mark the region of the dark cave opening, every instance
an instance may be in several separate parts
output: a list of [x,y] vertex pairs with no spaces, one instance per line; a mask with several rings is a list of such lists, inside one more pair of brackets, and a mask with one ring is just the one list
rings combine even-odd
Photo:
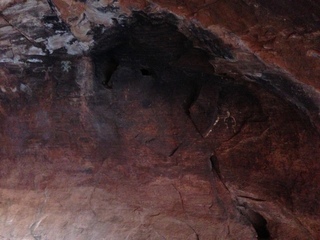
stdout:
[[257,233],[257,236],[258,240],[267,240],[271,239],[270,237],[270,233],[267,227],[267,222],[265,218],[260,214],[250,209],[246,209],[246,211],[245,215],[252,225]]

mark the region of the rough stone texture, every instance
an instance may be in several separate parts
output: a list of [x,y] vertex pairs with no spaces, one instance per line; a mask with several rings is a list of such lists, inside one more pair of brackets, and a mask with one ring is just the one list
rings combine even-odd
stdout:
[[136,1],[6,0],[0,2],[0,172],[0,239],[228,239],[320,239],[320,195],[319,82],[320,67],[319,28],[319,4],[314,1],[236,1]]

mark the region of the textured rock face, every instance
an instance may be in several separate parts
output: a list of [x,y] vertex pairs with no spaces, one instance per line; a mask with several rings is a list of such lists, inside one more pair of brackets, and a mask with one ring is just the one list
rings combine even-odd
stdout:
[[319,60],[317,43],[319,36],[318,4],[310,1],[302,6],[295,2],[290,11],[285,9],[283,3],[271,2],[269,6],[262,1],[188,1],[183,3],[168,1],[69,1],[65,0],[39,1],[8,1],[0,2],[0,81],[1,168],[0,181],[0,239],[288,239],[320,239],[319,215],[320,181],[319,96],[318,92]]

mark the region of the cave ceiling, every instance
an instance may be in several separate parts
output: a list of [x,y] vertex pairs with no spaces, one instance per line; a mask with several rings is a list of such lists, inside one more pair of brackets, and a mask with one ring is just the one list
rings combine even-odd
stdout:
[[0,8],[0,239],[7,239],[204,239],[320,239],[320,234],[320,91],[320,4],[316,1],[209,0],[195,1],[137,0],[1,0]]

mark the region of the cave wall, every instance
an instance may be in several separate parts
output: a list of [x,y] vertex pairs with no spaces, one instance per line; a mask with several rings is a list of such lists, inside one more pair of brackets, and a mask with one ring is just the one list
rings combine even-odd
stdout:
[[0,237],[7,239],[314,239],[320,238],[319,173],[319,34],[318,3],[311,1],[306,3],[290,2],[290,10],[285,9],[285,4],[272,1],[268,5],[261,1],[147,1],[69,1],[63,0],[41,1],[5,1],[0,4],[0,77],[1,173],[0,178],[1,206]]

